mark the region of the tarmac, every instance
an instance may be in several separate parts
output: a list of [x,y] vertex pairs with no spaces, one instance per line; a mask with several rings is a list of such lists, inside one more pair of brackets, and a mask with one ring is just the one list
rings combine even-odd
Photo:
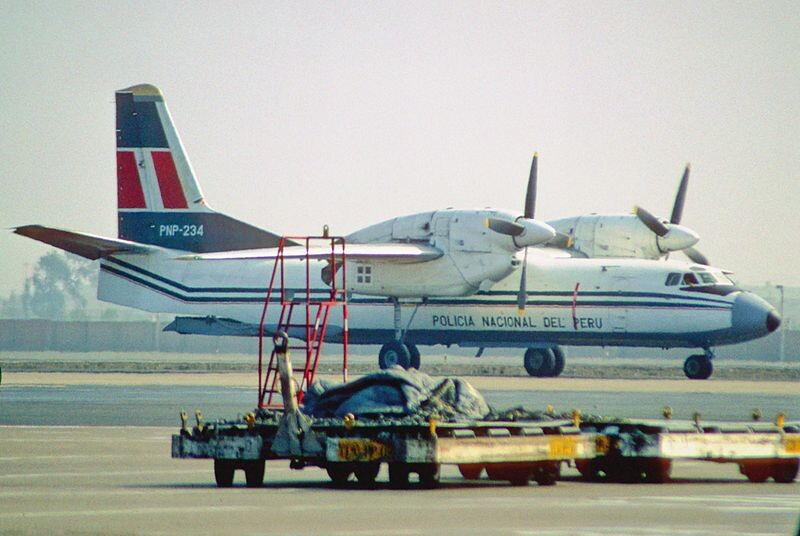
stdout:
[[[150,426],[125,424],[136,415],[147,415],[166,402],[149,403],[137,389],[151,389],[145,393],[165,393],[164,400],[179,400],[193,389],[233,391],[249,401],[252,375],[12,374],[5,374],[0,392],[0,417],[30,398],[14,401],[14,392],[30,397],[62,393],[48,409],[55,422],[70,423],[70,400],[79,403],[71,389],[129,394],[113,413],[113,426],[50,426],[33,414],[22,424],[0,426],[0,535],[184,534],[397,535],[546,534],[738,535],[795,534],[800,520],[800,484],[749,484],[735,465],[688,461],[675,463],[669,484],[601,484],[581,482],[575,469],[565,468],[562,481],[552,487],[515,487],[499,482],[463,480],[454,467],[444,467],[441,487],[435,490],[388,490],[385,467],[380,475],[378,490],[332,488],[324,471],[314,468],[294,471],[284,461],[268,462],[264,489],[245,489],[242,474],[237,474],[236,488],[216,489],[210,460],[173,460],[170,456],[170,437],[179,427]],[[471,378],[478,388],[515,399],[533,389],[547,398],[563,393],[575,397],[612,393],[620,399],[661,395],[673,400],[702,395],[719,401],[721,406],[736,405],[746,409],[755,396],[796,404],[797,382],[763,382],[498,378]],[[106,402],[102,396],[92,403],[101,406]]]

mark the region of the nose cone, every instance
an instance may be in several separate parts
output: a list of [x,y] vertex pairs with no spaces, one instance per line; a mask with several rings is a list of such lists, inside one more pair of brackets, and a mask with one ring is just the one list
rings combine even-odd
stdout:
[[658,237],[658,245],[662,252],[673,251],[677,251],[685,249],[695,245],[699,240],[699,235],[689,228],[675,224],[670,224],[668,233],[662,237]]
[[781,318],[774,308],[761,298],[750,293],[742,292],[736,297],[732,310],[732,328],[742,340],[750,340],[764,336],[774,331],[780,326]]
[[773,310],[768,314],[766,323],[767,329],[770,333],[777,330],[781,323],[781,319],[779,314]]

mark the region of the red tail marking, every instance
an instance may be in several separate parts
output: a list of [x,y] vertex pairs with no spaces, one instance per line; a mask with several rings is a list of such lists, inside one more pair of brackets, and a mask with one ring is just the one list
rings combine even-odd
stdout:
[[184,209],[188,207],[172,156],[171,152],[167,151],[152,151],[152,156],[164,208],[169,209]]
[[132,151],[117,151],[118,209],[139,208],[146,208],[146,204],[141,184],[134,152]]

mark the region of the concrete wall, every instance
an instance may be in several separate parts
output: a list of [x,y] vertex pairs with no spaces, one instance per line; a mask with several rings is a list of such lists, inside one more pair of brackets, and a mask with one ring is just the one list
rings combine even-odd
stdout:
[[[155,351],[181,353],[232,353],[255,354],[257,350],[257,338],[184,335],[161,331],[164,325],[154,322],[132,322],[86,321],[60,322],[45,320],[0,320],[0,351],[54,351],[77,352],[112,351]],[[780,331],[765,338],[741,344],[714,348],[717,356],[724,359],[734,359],[778,361],[780,344]],[[578,357],[604,355],[611,357],[673,357],[682,359],[695,352],[690,349],[675,349],[665,350],[642,348],[625,348],[569,347],[569,355]],[[786,361],[800,362],[800,330],[788,330],[786,334]],[[428,355],[446,352],[442,346],[423,350]]]
[[163,325],[153,322],[119,322],[87,321],[59,322],[44,320],[0,320],[0,350],[85,352],[102,351],[153,351],[199,353],[253,353],[257,347],[257,340],[253,338],[192,336],[162,331]]

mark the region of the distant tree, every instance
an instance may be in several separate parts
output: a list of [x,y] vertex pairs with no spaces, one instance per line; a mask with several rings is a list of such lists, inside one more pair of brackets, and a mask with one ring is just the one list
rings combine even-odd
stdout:
[[94,274],[91,264],[78,257],[54,251],[43,255],[37,263],[32,274],[25,285],[29,304],[30,312],[39,317],[57,320],[66,318],[68,314],[72,318],[81,318],[86,304],[87,289],[95,285],[93,278]]

